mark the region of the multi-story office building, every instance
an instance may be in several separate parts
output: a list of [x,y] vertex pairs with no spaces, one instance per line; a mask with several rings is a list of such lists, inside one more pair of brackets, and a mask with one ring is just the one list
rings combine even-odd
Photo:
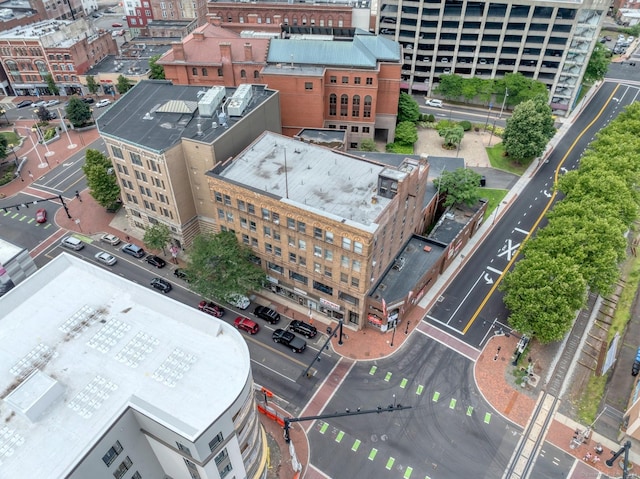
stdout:
[[610,3],[602,0],[536,2],[529,0],[507,0],[484,2],[468,0],[382,0],[379,5],[376,31],[403,44],[404,63],[402,70],[403,88],[414,93],[423,92],[429,95],[437,85],[441,74],[458,74],[464,77],[500,78],[508,73],[517,72],[546,84],[550,92],[551,106],[556,113],[562,114],[571,109],[580,90],[582,78]]
[[2,477],[22,478],[117,479],[163,478],[185,479],[266,478],[266,442],[255,405],[249,352],[243,337],[232,326],[78,258],[63,254],[0,298],[2,333],[0,337],[0,386],[3,392],[0,404],[0,460]]
[[346,130],[348,148],[358,148],[362,140],[377,138],[389,143],[394,139],[400,85],[401,53],[398,43],[354,28],[303,27],[282,26],[282,38],[261,38],[238,34],[216,25],[209,24],[197,29],[158,61],[165,69],[165,77],[177,84],[234,86],[245,83],[263,83],[280,93],[282,132],[292,137],[304,128],[330,128]]
[[160,221],[171,228],[174,244],[188,244],[197,233],[214,230],[215,207],[209,196],[205,174],[218,163],[236,155],[267,129],[280,132],[280,114],[278,93],[261,85],[243,85],[237,89],[220,87],[205,89],[194,86],[176,86],[167,81],[143,80],[130,89],[124,97],[114,104],[97,119],[98,127],[114,165],[114,170],[121,188],[121,195],[131,227],[143,228]]
[[425,160],[405,159],[396,167],[342,153],[269,132],[266,132],[236,157],[220,164],[207,174],[211,196],[215,204],[217,229],[234,231],[240,241],[253,250],[257,260],[267,273],[272,291],[326,316],[342,320],[358,330],[366,325],[367,293],[394,260],[395,256],[422,222],[423,204],[427,184],[428,164]]
[[8,76],[10,84],[16,95],[51,95],[46,79],[50,73],[62,95],[80,94],[82,90],[79,76],[85,74],[90,68],[108,55],[117,53],[117,44],[109,32],[100,33],[85,18],[74,21],[50,20],[19,27],[0,33],[0,61]]

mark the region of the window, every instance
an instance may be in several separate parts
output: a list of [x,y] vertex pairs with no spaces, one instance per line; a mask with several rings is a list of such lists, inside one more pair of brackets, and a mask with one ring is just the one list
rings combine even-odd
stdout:
[[355,117],[359,117],[360,111],[360,96],[358,95],[354,95],[352,101],[352,116]]
[[217,68],[217,73],[219,77],[222,77],[223,75],[223,69],[221,68]]
[[289,261],[293,263],[297,263],[297,255],[294,253],[289,253]]
[[110,466],[123,449],[119,441],[116,441],[113,446],[109,449],[102,459],[106,466]]
[[302,240],[298,240],[298,248],[301,250],[305,251],[306,249],[306,241]]
[[247,210],[249,214],[255,215],[255,206],[253,204],[249,203],[247,205]]
[[298,256],[298,262],[300,266],[305,266],[306,268],[306,258],[303,256]]
[[295,220],[292,218],[287,218],[287,227],[290,229],[294,229],[295,231]]
[[225,219],[225,213],[223,209],[219,208],[218,209],[218,219],[223,220]]
[[268,253],[272,254],[273,252],[273,246],[271,244],[267,243],[265,243],[265,251]]
[[352,126],[351,128],[351,132],[356,133],[359,131],[359,127],[357,126]]
[[186,465],[192,479],[200,479],[200,477],[196,464],[185,458],[184,457],[184,461]]
[[293,271],[289,271],[289,277],[293,280],[302,284],[307,285],[308,281],[307,277]]
[[187,455],[192,456],[192,455],[189,448],[180,443],[181,442],[176,441],[177,446],[178,450],[186,454]]
[[284,269],[283,267],[271,262],[267,262],[267,267],[269,270],[274,271],[280,274],[282,274],[284,273]]
[[132,463],[131,459],[127,456],[126,455],[125,459],[118,467],[113,473],[114,477],[118,479],[122,478],[123,476],[132,465]]
[[142,478],[141,474],[137,471],[132,475],[131,479],[142,479]]
[[318,257],[322,257],[322,248],[314,245],[314,256]]
[[221,479],[224,479],[232,469],[232,465],[229,463],[223,468],[219,470],[220,475]]
[[288,245],[292,247],[295,247],[295,238],[293,236],[289,235],[288,236]]
[[372,97],[368,95],[366,95],[364,100],[363,117],[368,118],[372,117],[371,116],[372,101]]
[[297,226],[298,232],[305,234],[306,232],[306,224],[303,222],[298,221]]
[[334,84],[337,83],[337,77],[335,76],[330,76],[330,83]]
[[349,259],[347,256],[343,255],[341,257],[341,266],[345,268],[348,268],[350,263]]
[[354,77],[354,84],[359,84],[357,85],[361,84],[361,77]]
[[271,228],[267,226],[264,226],[263,228],[263,232],[264,236],[270,238],[271,236]]
[[354,244],[354,252],[360,254],[362,254],[363,249],[363,245],[361,242],[355,241]]
[[348,84],[349,82],[349,77],[347,76],[342,76],[342,84]]
[[111,147],[112,153],[112,155],[116,158],[120,159],[124,159],[124,157],[122,151],[119,147],[113,146]]
[[367,77],[366,80],[366,84],[369,85],[373,85],[373,78],[371,77]]
[[352,263],[352,269],[355,271],[359,272],[361,269],[361,262],[356,260],[353,260]]
[[220,465],[221,462],[228,457],[228,453],[226,448],[225,448],[217,455],[216,455],[214,459],[216,464],[219,465]]
[[230,196],[225,194],[224,197],[224,204],[228,206],[230,206],[232,205]]
[[[258,246],[258,242],[257,238],[253,237],[251,237],[251,246],[257,248]],[[260,264],[259,260],[257,264]]]
[[352,277],[351,280],[351,286],[355,288],[358,288],[359,286],[359,279],[355,277]]
[[241,200],[237,200],[237,208],[241,211],[246,211],[246,206],[245,202]]
[[346,117],[348,114],[348,95],[344,94],[341,97],[340,116]]
[[329,98],[329,115],[332,116],[336,116],[337,106],[337,95],[332,93]]
[[323,237],[323,232],[321,228],[315,227],[313,229],[313,234],[315,239],[320,239],[320,241]]
[[241,227],[247,229],[248,227],[248,222],[246,218],[240,217],[240,223]]
[[308,91],[313,90],[313,83],[311,82],[305,82],[305,91],[306,89]]
[[223,440],[223,436],[221,432],[220,432],[210,441],[208,445],[209,445],[210,451],[213,452]]
[[351,241],[349,238],[343,237],[342,242],[342,248],[346,250],[351,251]]
[[363,133],[369,133],[370,131],[370,127],[363,127],[362,130]]
[[234,218],[233,217],[233,213],[228,211],[227,213],[226,211],[226,218],[228,222],[233,222]]
[[242,242],[245,244],[249,245],[249,236],[245,234],[242,234]]
[[270,212],[269,210],[265,208],[261,208],[262,218],[266,221],[270,221]]
[[315,263],[314,261],[314,272],[316,273],[320,273],[320,275],[322,271],[321,268],[321,264],[319,263]]
[[274,229],[273,232],[273,236],[274,240],[279,241],[281,240],[281,237],[279,231]]
[[333,288],[320,282],[314,280],[313,284],[313,288],[331,296],[333,295]]
[[326,276],[330,278],[332,277],[332,269],[329,267],[325,266],[325,273],[324,271],[325,276]]
[[130,156],[131,160],[132,163],[139,166],[143,166],[143,165],[140,158],[140,155],[136,154],[138,153],[130,152]]
[[340,275],[340,281],[344,283],[347,283],[348,281],[348,275],[345,273],[341,272]]
[[253,78],[255,79],[259,79],[260,78],[260,74],[258,70],[254,70],[253,74]]
[[328,243],[333,244],[333,233],[328,231],[325,231],[325,241]]
[[198,69],[195,67],[193,67],[192,70],[192,74],[193,76],[197,76],[198,74]]
[[201,70],[202,76],[208,76],[208,72],[206,68],[202,68]]
[[250,225],[250,230],[255,232],[256,230],[256,223],[254,221],[250,221],[249,223]]
[[273,212],[271,213],[272,219],[272,220],[275,224],[279,224],[280,220],[279,213]]
[[324,254],[324,256],[325,260],[332,261],[333,257],[333,255],[332,250],[328,249],[325,249]]
[[282,252],[280,247],[276,246],[275,245],[274,250],[275,256],[280,257],[282,256]]
[[243,68],[240,72],[240,77],[242,78],[246,78],[246,72]]

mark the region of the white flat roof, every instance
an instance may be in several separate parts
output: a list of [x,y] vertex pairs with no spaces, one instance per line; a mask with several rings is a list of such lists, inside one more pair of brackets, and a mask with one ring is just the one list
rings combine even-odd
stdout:
[[[388,167],[297,140],[270,132],[266,132],[239,155],[220,173],[221,177],[269,194],[279,196],[281,201],[332,219],[369,231],[375,231],[377,225],[375,221],[392,200],[377,195],[378,175]],[[377,196],[377,201],[372,201],[373,196]]]
[[19,247],[12,243],[6,241],[0,238],[0,265],[4,264],[5,265],[23,251],[23,248]]
[[[21,377],[28,376],[34,365],[65,388],[62,398],[51,400],[48,409],[34,422],[11,410],[6,401],[0,401],[0,467],[2,477],[64,477],[77,461],[81,461],[92,445],[127,407],[131,406],[189,439],[195,438],[223,414],[242,391],[251,375],[248,348],[241,334],[230,325],[164,295],[72,256],[62,254],[0,299],[0,397],[4,398],[12,391],[21,388]],[[41,381],[24,385],[27,397],[38,398]]]

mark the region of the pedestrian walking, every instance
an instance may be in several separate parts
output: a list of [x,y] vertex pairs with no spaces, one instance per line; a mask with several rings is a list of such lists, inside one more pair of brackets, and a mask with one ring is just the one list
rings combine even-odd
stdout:
[[127,236],[125,236],[125,240],[128,242],[130,242],[130,238],[127,234]]
[[33,182],[34,176],[30,170],[28,170],[28,175]]
[[583,461],[587,462],[587,461],[591,460],[592,456],[590,452],[587,452],[585,456],[583,457]]
[[596,464],[600,461],[600,457],[596,455],[595,455],[592,460],[593,463]]
[[79,191],[77,189],[75,192],[75,197],[81,202],[82,202]]

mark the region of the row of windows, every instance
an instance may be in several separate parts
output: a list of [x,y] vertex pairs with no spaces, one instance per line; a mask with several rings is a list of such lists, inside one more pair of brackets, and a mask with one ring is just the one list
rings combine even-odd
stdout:
[[[208,68],[202,68],[198,69],[197,67],[192,67],[192,76],[198,76],[200,71],[201,76],[208,76]],[[253,79],[260,79],[260,72],[257,70],[253,70]],[[247,74],[246,70],[242,69],[240,71],[240,78],[247,78]],[[223,68],[217,68],[217,74],[219,78],[224,76],[223,72]]]
[[68,54],[63,54],[65,55],[59,54],[48,54],[48,59],[51,60],[55,60],[59,61],[64,60],[71,60],[71,56]]
[[52,64],[52,69],[55,71],[59,71],[57,70],[64,71],[74,71],[75,69],[75,65],[71,64]]
[[[359,126],[355,126],[353,124],[351,127],[351,132],[356,133],[360,132],[360,131],[365,134],[371,133],[370,132],[370,127],[366,126],[361,127],[361,131]],[[348,126],[349,125],[343,125],[329,124],[326,126],[330,129],[334,129],[347,130]],[[357,148],[357,143],[352,143],[352,145],[356,145]]]
[[[159,212],[165,217],[173,220],[174,218],[172,212],[168,209],[163,206],[156,207],[155,203],[142,198],[142,202],[145,208],[154,212]],[[129,204],[134,203],[132,204],[138,205],[140,204],[136,195],[125,192],[125,196]],[[124,187],[133,186],[130,184],[127,186],[123,180]],[[150,223],[153,218],[149,218]],[[158,193],[157,196],[161,196]]]
[[[342,76],[341,79],[341,84],[349,84],[349,76]],[[367,86],[368,85],[373,85],[373,77],[366,77],[365,81]],[[357,85],[361,85],[361,77],[357,76],[358,77],[354,77],[354,79],[353,83]],[[337,82],[337,77],[335,76],[330,76],[330,83],[332,84],[336,84]]]
[[[151,160],[146,160],[146,167],[150,170],[159,174],[162,174],[160,165],[156,162]],[[133,152],[129,152],[129,156],[132,164],[139,166],[144,167],[142,162],[141,157],[138,153]],[[124,155],[120,147],[115,146],[111,146],[112,156],[118,159],[125,160]],[[118,166],[118,171],[122,172],[120,166]],[[126,172],[126,167],[122,166],[125,170]]]
[[[23,47],[19,46],[9,47],[5,46],[0,49],[2,56],[29,56],[38,57],[43,56],[42,50],[37,47]],[[50,59],[52,55],[49,55]]]
[[[309,19],[304,13],[299,20],[297,14],[292,14],[291,19],[292,25],[298,25],[300,20],[300,25],[307,25],[308,21],[312,25],[316,25],[316,19],[314,15],[310,15]],[[218,12],[219,19],[226,18],[228,23],[245,23],[245,18],[242,13],[234,14],[229,12],[224,16],[222,12]],[[264,23],[271,24],[273,19],[269,14],[262,15],[258,12],[256,12],[256,22],[259,24]],[[320,16],[318,20],[320,26],[325,26],[325,22],[328,27],[333,26],[334,18],[330,16]],[[282,19],[283,24],[288,25],[289,23],[289,15],[285,13]],[[338,16],[338,27],[344,27],[344,20],[342,16]],[[255,15],[253,11],[251,15]]]
[[[345,117],[349,116],[349,96],[343,93],[340,97],[340,116]],[[360,116],[360,103],[361,99],[360,95],[353,95],[351,105],[351,116],[356,118]],[[371,118],[372,102],[372,97],[368,95],[364,97],[363,114],[363,118]],[[329,116],[336,116],[337,112],[337,95],[333,93],[329,95]]]

